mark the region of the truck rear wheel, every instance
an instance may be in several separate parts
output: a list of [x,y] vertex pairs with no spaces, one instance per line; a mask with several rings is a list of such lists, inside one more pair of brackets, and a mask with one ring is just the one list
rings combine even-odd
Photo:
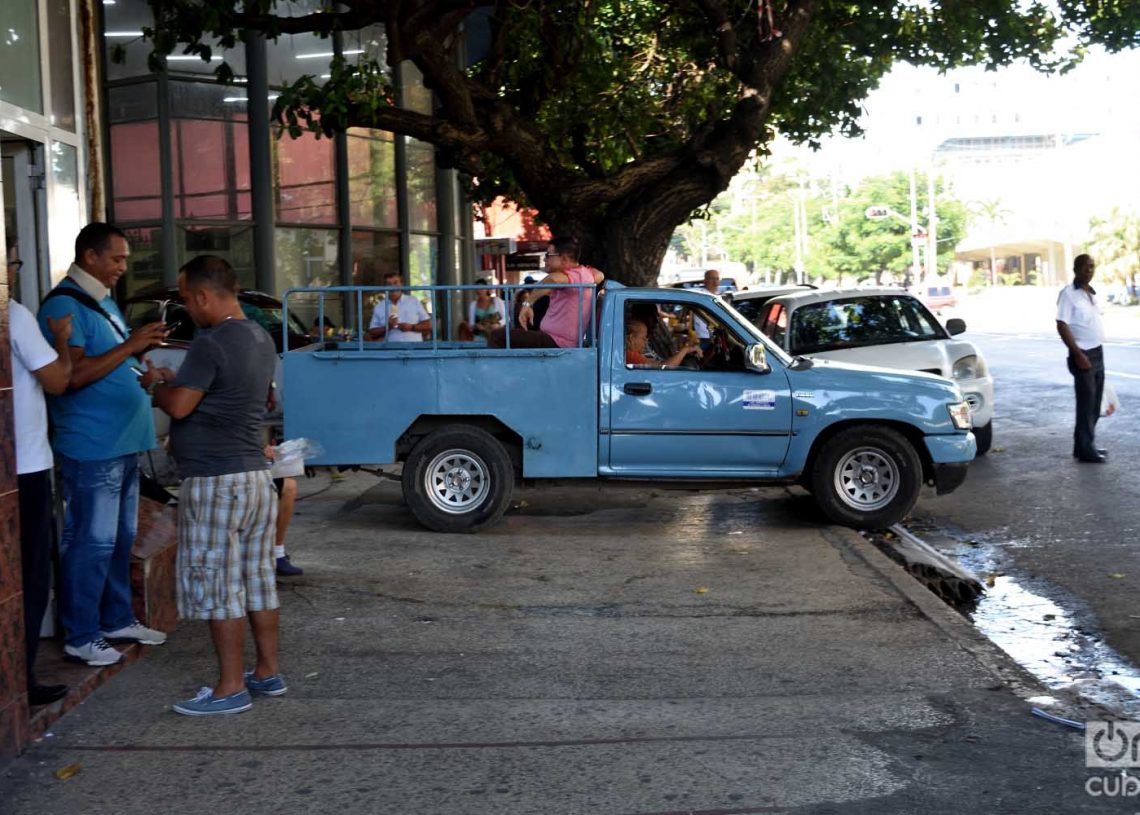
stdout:
[[861,529],[873,529],[886,527],[898,522],[914,507],[923,481],[921,461],[910,442],[900,433],[889,428],[861,426],[841,431],[825,443],[816,459],[815,469],[811,476],[812,488],[818,506],[833,522]]
[[404,464],[402,482],[404,497],[416,518],[425,526],[435,531],[448,533],[476,531],[497,521],[507,509],[513,488],[514,472],[508,453],[497,439],[482,429],[454,424],[432,432],[417,443]]

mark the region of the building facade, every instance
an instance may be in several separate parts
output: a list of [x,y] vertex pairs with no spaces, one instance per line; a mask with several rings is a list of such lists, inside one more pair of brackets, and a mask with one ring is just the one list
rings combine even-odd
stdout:
[[[286,35],[273,42],[250,34],[230,51],[218,51],[208,61],[174,52],[162,72],[151,71],[142,30],[151,20],[146,0],[3,0],[3,24],[0,28],[0,226],[13,275],[0,283],[0,756],[19,752],[30,733],[22,659],[22,608],[7,315],[9,297],[35,310],[45,293],[67,273],[77,231],[90,220],[109,220],[127,231],[133,252],[118,295],[125,297],[150,287],[174,285],[180,265],[201,252],[222,255],[235,267],[244,286],[279,295],[294,286],[380,285],[385,271],[400,271],[412,286],[472,281],[475,256],[471,214],[454,171],[440,169],[432,145],[382,131],[356,128],[329,138],[282,136],[270,116],[279,89],[304,75],[326,79],[334,54],[349,60],[384,59],[383,27],[322,39],[314,35]],[[430,114],[433,100],[415,67],[406,63],[390,70],[397,105]],[[213,72],[223,58],[235,72],[233,84],[218,84]],[[319,9],[318,0],[294,0],[286,5],[296,15]],[[332,305],[329,316],[336,324],[355,328],[356,314],[339,314]]]

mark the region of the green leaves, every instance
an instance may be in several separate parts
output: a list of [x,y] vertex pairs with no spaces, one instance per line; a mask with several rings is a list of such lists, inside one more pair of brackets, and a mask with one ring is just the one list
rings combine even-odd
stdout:
[[[777,133],[799,143],[816,144],[826,133],[858,134],[863,101],[895,63],[902,61],[946,70],[963,65],[1002,66],[1021,59],[1043,69],[1066,69],[1093,43],[1116,49],[1140,45],[1140,4],[1134,0],[791,0],[776,5],[783,37],[774,43],[758,42],[756,0],[472,0],[468,6],[448,0],[366,0],[322,5],[319,14],[276,0],[149,0],[155,24],[147,30],[153,71],[175,50],[209,59],[218,48],[233,48],[245,28],[274,39],[283,33],[354,31],[379,25],[386,33],[388,65],[413,61],[437,96],[433,115],[394,115],[394,91],[378,63],[313,65],[314,72],[331,74],[322,85],[309,75],[283,91],[273,110],[284,134],[328,134],[353,126],[394,128],[441,146],[440,161],[477,175],[471,190],[483,202],[499,194],[540,208],[547,222],[585,238],[623,228],[636,233],[638,244],[663,248],[674,227],[721,192],[753,151],[761,151]],[[897,225],[823,221],[824,203],[808,201],[809,230],[828,237],[828,252],[810,256],[825,274],[848,263],[851,273],[906,265],[909,237],[898,238]],[[744,248],[757,264],[787,264],[787,201],[771,208],[773,242]],[[221,81],[234,80],[232,68],[223,63],[215,71]],[[942,237],[948,237],[953,219],[946,216]]]

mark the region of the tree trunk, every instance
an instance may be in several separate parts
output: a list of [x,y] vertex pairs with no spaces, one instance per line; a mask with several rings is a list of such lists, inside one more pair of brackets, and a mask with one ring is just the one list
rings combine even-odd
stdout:
[[609,279],[630,286],[654,286],[675,229],[691,218],[694,211],[711,201],[724,190],[747,156],[746,149],[718,157],[722,160],[714,167],[698,166],[696,162],[686,164],[660,182],[632,188],[621,198],[604,209],[585,212],[569,206],[556,213],[546,209],[541,213],[550,225],[555,236],[569,235],[578,239],[582,249],[582,261],[603,271]]

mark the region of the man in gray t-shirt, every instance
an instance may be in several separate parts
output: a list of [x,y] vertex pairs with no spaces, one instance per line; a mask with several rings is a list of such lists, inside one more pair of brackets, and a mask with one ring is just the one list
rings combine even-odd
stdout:
[[[167,369],[149,369],[142,381],[156,404],[174,419],[171,435],[174,456],[182,475],[178,519],[178,605],[181,618],[208,620],[219,661],[219,677],[214,687],[205,687],[193,698],[172,705],[175,712],[198,716],[239,713],[252,708],[251,694],[280,696],[288,689],[277,665],[279,615],[273,555],[277,502],[263,450],[261,427],[276,361],[273,341],[259,325],[246,319],[240,307],[236,274],[223,258],[200,255],[180,270],[179,287],[187,312],[203,331],[195,338],[177,375]],[[243,642],[246,617],[254,632],[257,660],[254,671],[243,671]]]
[[269,465],[263,453],[262,424],[276,360],[274,343],[269,334],[253,320],[232,318],[206,330],[195,338],[172,385],[201,391],[204,397],[195,410],[183,419],[173,421],[171,429],[172,450],[183,478],[220,475],[266,469]]

